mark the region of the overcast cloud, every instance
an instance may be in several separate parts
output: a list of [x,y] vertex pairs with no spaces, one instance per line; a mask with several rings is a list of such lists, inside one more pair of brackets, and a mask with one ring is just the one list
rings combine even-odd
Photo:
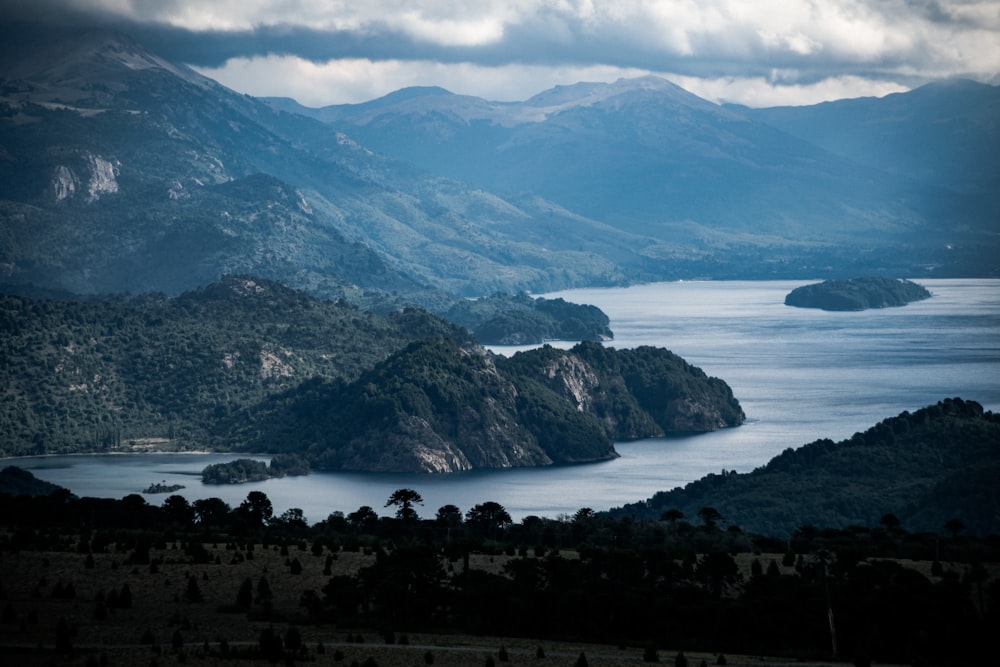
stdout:
[[290,96],[309,106],[364,101],[410,85],[439,85],[455,92],[499,100],[522,100],[553,85],[606,80],[651,73],[661,75],[708,99],[760,106],[813,103],[830,99],[885,94],[949,76],[1000,84],[1000,0],[273,0],[3,0],[0,17],[6,24],[39,18],[70,25],[101,24],[126,27],[167,58],[187,63],[235,90],[258,96]]

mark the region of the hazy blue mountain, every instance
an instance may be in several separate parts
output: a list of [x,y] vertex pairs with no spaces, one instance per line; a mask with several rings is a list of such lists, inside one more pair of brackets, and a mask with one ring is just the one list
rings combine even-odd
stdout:
[[926,85],[912,91],[883,97],[841,100],[811,106],[758,109],[740,109],[743,113],[859,163],[911,178],[964,192],[998,195],[1000,176],[1000,125],[1000,88],[967,80],[952,80]]
[[[494,103],[433,88],[409,88],[368,103],[309,110],[283,102],[283,106],[327,122],[373,149],[437,173],[474,182],[511,200],[530,194],[651,241],[642,253],[666,272],[702,269],[710,275],[822,271],[824,265],[903,269],[904,274],[924,273],[930,266],[977,272],[996,271],[996,263],[976,249],[995,223],[981,197],[949,187],[981,161],[969,142],[992,131],[986,123],[966,124],[967,143],[955,146],[948,168],[951,179],[927,178],[895,166],[890,153],[875,161],[836,152],[812,135],[793,136],[782,124],[750,110],[714,105],[660,78],[646,77],[609,84],[580,84],[555,88],[520,103]],[[949,144],[947,136],[930,128],[915,133],[913,124],[902,121],[892,128],[899,144]],[[956,124],[979,108],[975,100],[957,99],[950,113]],[[914,114],[931,115],[936,101],[913,92]],[[980,180],[996,184],[996,175],[986,171]],[[878,142],[868,142],[872,154],[880,151]]]
[[[257,274],[329,297],[346,296],[361,304],[374,291],[425,304],[440,303],[442,293],[473,295],[688,277],[838,277],[858,275],[992,275],[997,273],[996,206],[987,186],[997,179],[985,166],[976,185],[963,189],[951,185],[980,162],[963,160],[980,135],[989,146],[988,123],[966,124],[966,143],[953,141],[952,178],[921,181],[912,173],[854,155],[841,155],[762,121],[746,110],[719,107],[657,77],[558,87],[519,103],[498,103],[431,88],[406,89],[367,103],[308,110],[284,99],[270,104],[232,91],[184,67],[165,61],[118,33],[99,32],[27,34],[0,49],[0,283],[82,293],[160,290],[177,293],[234,273]],[[946,111],[915,141],[949,143],[933,131],[972,116],[970,103],[958,94],[951,117]],[[913,92],[914,118],[928,116],[931,102]],[[904,123],[896,131],[902,143],[912,125]]]
[[[543,290],[582,284],[620,282],[626,278],[615,253],[634,258],[641,244],[620,236],[613,240],[600,224],[532,199],[517,206],[479,188],[425,173],[377,154],[318,121],[280,111],[162,59],[118,33],[90,32],[36,35],[0,51],[0,215],[0,281],[81,292],[160,290],[178,292],[235,272],[252,273],[336,297],[353,289],[375,288],[410,293],[433,288],[479,295],[501,290]],[[566,234],[568,228],[581,229],[581,241]],[[586,245],[608,250],[605,258]],[[589,233],[609,243],[584,240]]]

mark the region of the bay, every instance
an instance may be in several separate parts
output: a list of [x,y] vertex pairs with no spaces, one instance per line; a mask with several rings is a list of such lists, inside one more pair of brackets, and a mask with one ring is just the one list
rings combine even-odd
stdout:
[[[119,498],[158,482],[186,485],[179,493],[190,500],[216,496],[235,506],[252,490],[265,491],[278,513],[292,507],[301,508],[310,522],[320,521],[334,511],[349,513],[365,504],[386,515],[385,501],[397,488],[415,488],[425,500],[417,512],[429,518],[444,504],[455,504],[464,511],[488,499],[501,503],[516,521],[528,515],[555,517],[588,507],[598,510],[638,501],[720,470],[751,471],[788,447],[797,447],[819,438],[844,439],[904,410],[912,411],[952,396],[980,402],[989,410],[1000,411],[1000,279],[917,280],[932,292],[933,298],[898,308],[850,312],[833,312],[785,307],[783,297],[804,281],[721,281],[659,283],[620,288],[582,289],[543,295],[596,305],[608,314],[617,338],[608,344],[621,349],[647,345],[664,347],[730,384],[748,416],[746,425],[707,434],[616,443],[619,460],[577,466],[474,472],[443,476],[410,474],[320,473],[235,486],[203,485],[197,474],[206,465],[236,457],[216,454],[153,454],[53,457],[10,461],[79,495]],[[524,348],[492,346],[493,352],[510,355]],[[158,505],[164,496],[148,495],[146,500]]]

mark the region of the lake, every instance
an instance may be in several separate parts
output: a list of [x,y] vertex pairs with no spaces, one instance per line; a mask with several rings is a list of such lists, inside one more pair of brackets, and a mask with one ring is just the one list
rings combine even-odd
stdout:
[[[951,396],[978,401],[991,410],[1000,411],[1000,279],[917,280],[934,294],[933,298],[898,308],[852,312],[829,312],[783,306],[784,295],[805,281],[722,281],[658,283],[621,288],[571,290],[541,296],[597,305],[609,315],[616,339],[608,345],[625,348],[647,345],[665,347],[731,385],[749,420],[745,425],[708,434],[617,443],[620,459],[578,466],[474,472],[443,476],[406,474],[322,473],[235,486],[202,485],[198,474],[207,464],[237,458],[230,455],[154,454],[33,458],[9,461],[83,496],[120,498],[157,482],[186,485],[179,493],[191,500],[216,496],[236,507],[252,489],[267,493],[277,514],[293,506],[302,509],[310,522],[320,521],[334,511],[349,513],[366,504],[386,515],[385,502],[397,488],[414,488],[424,497],[418,514],[431,518],[439,507],[451,503],[465,510],[488,499],[501,503],[516,521],[528,515],[555,517],[586,507],[601,510],[640,500],[723,469],[748,472],[782,451],[821,438],[844,439],[904,410],[912,411]],[[492,346],[496,353],[513,354],[521,348]],[[148,502],[160,505],[165,495],[147,495]]]

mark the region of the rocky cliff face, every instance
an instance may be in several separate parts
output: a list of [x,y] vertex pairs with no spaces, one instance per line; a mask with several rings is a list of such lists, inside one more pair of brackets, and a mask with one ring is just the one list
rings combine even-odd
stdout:
[[597,399],[603,393],[600,387],[600,380],[595,372],[575,355],[567,354],[558,356],[550,360],[540,368],[540,374],[546,379],[546,384],[558,394],[571,401],[578,410],[590,412],[594,410]]
[[664,413],[673,427],[671,430],[679,432],[701,432],[712,431],[735,425],[724,413],[717,403],[704,397],[687,397],[667,401],[665,406]]
[[92,203],[106,195],[117,193],[119,189],[117,178],[121,164],[118,160],[113,161],[86,152],[76,165],[59,164],[55,167],[50,182],[50,191],[54,199],[58,202],[74,198],[83,184],[86,192],[85,203]]

